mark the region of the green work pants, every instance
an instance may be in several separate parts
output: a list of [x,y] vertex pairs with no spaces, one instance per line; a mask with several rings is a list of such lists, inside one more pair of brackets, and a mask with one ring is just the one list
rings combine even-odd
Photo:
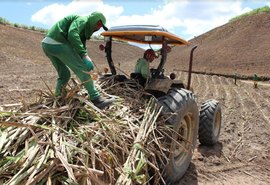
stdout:
[[88,92],[89,96],[90,96],[90,100],[94,100],[98,98],[99,94],[99,93],[95,87],[94,84],[93,80],[91,80],[91,76],[84,71],[88,71],[88,66],[69,44],[52,44],[42,43],[42,47],[44,51],[47,56],[51,61],[57,72],[59,77],[57,81],[55,92],[55,96],[59,96],[61,92],[61,89],[65,87],[67,84],[69,80],[71,75],[70,74],[69,68],[72,70],[81,81]]

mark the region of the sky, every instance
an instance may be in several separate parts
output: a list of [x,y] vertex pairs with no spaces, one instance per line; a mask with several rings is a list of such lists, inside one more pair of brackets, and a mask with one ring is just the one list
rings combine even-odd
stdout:
[[158,25],[162,26],[171,32],[186,40],[187,40],[200,35],[217,27],[225,24],[232,18],[257,8],[270,5],[270,0],[266,1],[267,0],[34,0],[0,0],[0,17],[4,18],[13,23],[16,23],[48,29],[56,22],[65,16],[70,14],[87,15],[94,11],[98,11],[103,12],[107,19],[107,26],[109,27],[123,25],[145,24]]

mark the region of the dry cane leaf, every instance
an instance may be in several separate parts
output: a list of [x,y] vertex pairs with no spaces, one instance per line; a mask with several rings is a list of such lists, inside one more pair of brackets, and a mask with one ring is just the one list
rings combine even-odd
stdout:
[[73,169],[69,166],[69,162],[68,164],[66,157],[65,159],[64,156],[58,151],[56,151],[56,155],[60,160],[67,171],[68,174],[72,181],[75,181],[73,182],[77,183],[75,176],[73,172]]
[[83,72],[91,76],[90,80],[94,80],[94,81],[98,79],[100,73],[99,72],[91,71],[85,71]]

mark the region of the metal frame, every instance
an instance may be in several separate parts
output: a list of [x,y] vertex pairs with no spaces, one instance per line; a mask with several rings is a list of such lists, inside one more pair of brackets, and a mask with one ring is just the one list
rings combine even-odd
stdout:
[[[151,28],[151,26],[147,27],[147,24],[146,26],[146,30],[142,31],[143,29],[143,25],[138,25],[139,29],[142,29],[142,30],[132,30],[132,27],[136,27],[136,25],[135,25],[131,27],[127,26],[127,27],[124,26],[120,27],[120,31],[119,29],[118,31],[119,27],[113,28],[107,31],[102,33],[102,35],[108,38],[105,48],[106,56],[112,75],[116,75],[117,74],[112,57],[111,52],[112,54],[112,37],[116,38],[120,40],[127,40],[133,42],[139,42],[137,43],[141,42],[137,40],[136,41],[128,39],[123,36],[133,33],[134,35],[138,34],[142,35],[143,34],[149,33],[154,34],[153,35],[158,33],[159,36],[163,35],[162,38],[161,58],[155,74],[154,74],[153,78],[156,78],[162,71],[164,67],[167,57],[166,47],[168,46],[168,42],[170,43],[169,39],[174,38],[172,39],[177,39],[182,45],[187,44],[188,44],[188,42],[168,32],[165,29],[161,30],[153,30],[151,33],[151,29],[149,31],[149,27]],[[191,79],[193,60],[193,55],[194,51],[197,47],[197,45],[192,48],[190,55],[189,67],[188,74],[188,80],[187,87],[188,91],[190,89]],[[163,27],[160,27],[152,26],[155,29],[159,29]],[[141,43],[147,44],[143,41]],[[153,43],[151,44],[155,44],[157,43]],[[166,38],[169,37],[171,38]],[[178,45],[180,44],[175,44]]]

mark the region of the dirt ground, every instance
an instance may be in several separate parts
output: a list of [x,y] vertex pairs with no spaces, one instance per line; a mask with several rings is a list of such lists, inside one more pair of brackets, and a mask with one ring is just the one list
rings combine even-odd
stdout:
[[[213,185],[217,184],[236,185],[251,185],[255,184],[262,185],[270,184],[270,156],[269,158],[270,146],[269,142],[270,136],[270,86],[266,83],[258,83],[258,88],[254,89],[253,82],[237,81],[235,86],[234,79],[216,76],[200,75],[194,74],[192,85],[196,94],[198,95],[198,100],[199,104],[208,99],[215,99],[220,102],[222,109],[222,125],[219,143],[212,147],[198,146],[191,165],[187,173],[182,180],[180,184],[202,184]],[[186,79],[187,74],[183,73],[177,73],[182,79]]]
[[[217,76],[194,74],[192,77],[192,85],[197,96],[199,105],[204,101],[210,99],[215,99],[220,102],[222,109],[222,126],[219,142],[213,147],[198,146],[194,154],[192,162],[186,174],[180,182],[181,185],[198,185],[202,184],[213,185],[265,185],[270,184],[270,159],[269,155],[270,151],[270,86],[259,83],[257,89],[253,88],[253,83],[238,80],[235,86],[234,79]],[[0,43],[0,107],[8,108],[11,104],[23,102],[30,102],[34,99],[35,91],[41,90],[47,90],[46,83],[53,91],[57,75],[55,71],[48,60],[42,52],[40,45],[41,40],[44,35],[40,33],[23,30],[0,25],[0,32],[1,36]],[[118,66],[124,69],[130,67],[129,61],[134,61],[143,54],[141,49],[131,46],[120,47],[124,44],[119,44],[114,49],[114,53],[115,61],[127,61],[124,65]],[[98,43],[92,42],[89,46],[92,57],[95,61],[104,61],[104,55],[97,50]],[[177,72],[178,79],[186,80],[187,74],[183,72]],[[101,69],[105,63],[100,62],[99,65]]]

